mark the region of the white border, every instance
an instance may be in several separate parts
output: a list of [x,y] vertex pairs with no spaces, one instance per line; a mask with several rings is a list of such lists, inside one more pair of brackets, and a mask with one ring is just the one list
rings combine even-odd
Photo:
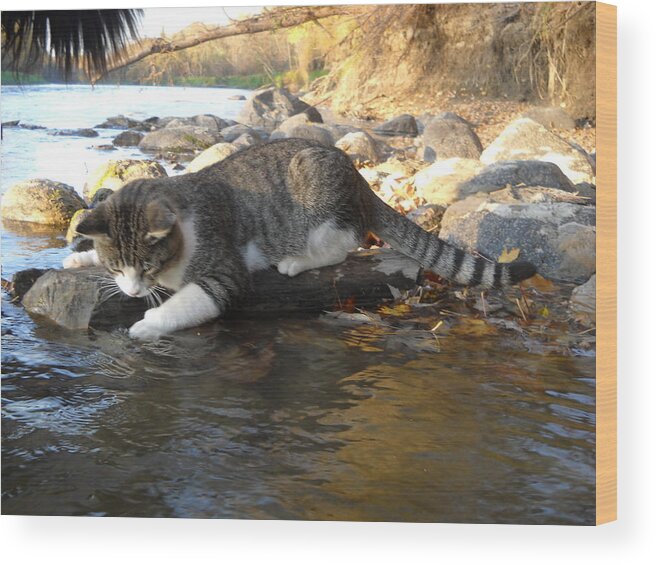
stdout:
[[[654,229],[655,201],[654,108],[656,88],[653,57],[656,52],[654,25],[654,3],[638,0],[615,0],[619,8],[619,289],[619,522],[596,528],[575,527],[382,524],[250,521],[1,517],[0,545],[5,563],[92,563],[116,565],[117,558],[150,563],[197,563],[207,561],[227,563],[340,563],[411,564],[421,562],[506,564],[602,563],[649,563],[656,556],[655,543],[654,449],[655,375],[652,352],[654,348]],[[181,6],[181,0],[125,0],[112,7],[110,1],[61,1],[56,8],[146,7]],[[29,9],[52,8],[52,0],[26,0]],[[213,6],[219,2],[191,0],[193,6]],[[255,3],[231,0],[228,5],[251,5]],[[311,4],[331,4],[317,0]]]

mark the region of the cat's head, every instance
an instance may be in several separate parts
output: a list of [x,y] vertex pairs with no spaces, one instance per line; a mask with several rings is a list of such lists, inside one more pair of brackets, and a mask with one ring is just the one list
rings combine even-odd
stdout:
[[182,246],[182,238],[175,209],[166,199],[142,194],[138,191],[125,187],[97,206],[76,228],[79,234],[93,239],[100,263],[113,275],[118,286],[125,294],[134,297],[142,297],[147,295],[151,286],[155,285],[159,274],[176,261]]

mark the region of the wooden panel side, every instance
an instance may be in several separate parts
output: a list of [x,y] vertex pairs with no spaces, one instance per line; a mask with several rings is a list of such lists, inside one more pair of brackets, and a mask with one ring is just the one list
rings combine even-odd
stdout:
[[616,296],[617,292],[617,140],[617,10],[615,6],[596,3],[596,136],[597,168],[596,172],[597,202],[597,266],[596,305],[597,327],[596,405],[597,421],[596,448],[596,523],[600,524],[615,520],[617,516],[617,334],[616,326],[617,318]]

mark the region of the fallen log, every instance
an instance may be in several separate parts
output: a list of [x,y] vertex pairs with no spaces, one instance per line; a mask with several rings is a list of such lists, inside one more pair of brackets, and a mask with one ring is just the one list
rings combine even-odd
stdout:
[[[392,249],[360,251],[350,254],[346,261],[336,266],[309,271],[292,278],[281,275],[273,268],[255,273],[253,277],[253,288],[230,308],[225,317],[252,317],[307,315],[345,308],[371,308],[393,297],[393,289],[403,291],[415,288],[422,272],[421,267],[413,260]],[[46,317],[60,326],[71,329],[128,327],[142,318],[149,306],[146,299],[129,297],[121,293],[109,297],[102,279],[107,280],[104,270],[95,267],[63,270],[48,270],[36,280],[29,290],[23,290],[22,304],[30,313]],[[17,273],[15,279],[26,279]]]

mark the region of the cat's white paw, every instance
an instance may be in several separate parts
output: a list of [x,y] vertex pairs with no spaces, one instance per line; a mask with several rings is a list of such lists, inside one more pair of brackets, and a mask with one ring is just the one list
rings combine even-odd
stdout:
[[288,256],[282,259],[278,265],[278,270],[281,274],[293,277],[305,270],[307,270],[304,259],[303,257]]
[[129,334],[131,338],[143,341],[152,341],[156,340],[162,336],[164,332],[160,326],[144,319],[135,323],[129,330]]
[[94,249],[89,251],[79,252],[73,253],[63,260],[63,267],[66,269],[97,265],[99,264],[97,253]]
[[78,268],[84,266],[83,262],[80,256],[80,253],[73,253],[65,258],[63,261],[63,267],[66,269],[74,268]]

